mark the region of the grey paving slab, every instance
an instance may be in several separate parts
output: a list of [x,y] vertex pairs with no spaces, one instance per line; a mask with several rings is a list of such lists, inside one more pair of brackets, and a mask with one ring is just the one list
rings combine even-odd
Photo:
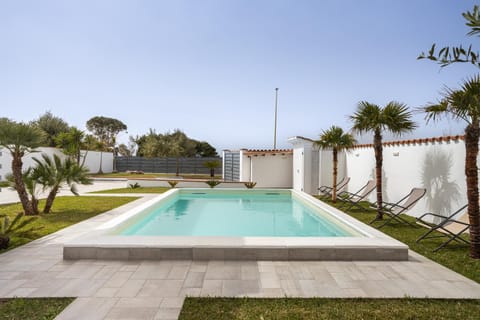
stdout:
[[59,315],[59,319],[177,319],[185,296],[314,297],[387,297],[480,298],[480,285],[411,251],[408,261],[204,261],[173,260],[153,261],[90,260],[66,261],[62,259],[62,243],[83,234],[98,225],[138,204],[148,200],[148,196],[140,200],[60,231],[54,234],[0,255],[0,297],[52,297],[69,296],[78,298]]

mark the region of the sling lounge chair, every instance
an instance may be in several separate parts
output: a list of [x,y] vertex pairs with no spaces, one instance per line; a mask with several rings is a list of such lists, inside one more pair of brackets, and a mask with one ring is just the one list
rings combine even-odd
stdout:
[[[377,228],[381,228],[389,223],[394,220],[403,223],[417,227],[400,216],[405,213],[414,207],[417,202],[424,196],[426,192],[426,188],[413,188],[407,195],[395,203],[391,203],[383,202],[381,206],[381,210],[388,218]],[[369,223],[371,224],[377,220],[377,217]]]
[[[341,192],[344,188],[345,189],[348,184],[350,180],[350,177],[344,177],[336,186],[337,194]],[[321,194],[322,198],[323,197],[331,196],[333,191],[333,187],[327,186],[322,186],[318,189]]]
[[[417,222],[429,228],[428,231],[416,240],[417,243],[425,239],[445,237],[449,239],[433,250],[435,252],[441,249],[453,241],[465,244],[470,244],[469,241],[461,237],[463,233],[467,232],[470,227],[467,211],[468,204],[467,204],[448,216],[444,216],[432,213],[426,213],[417,218]],[[426,217],[434,217],[442,219],[438,224],[426,221]],[[432,236],[433,231],[439,231],[441,234],[433,234]]]
[[343,202],[339,208],[341,208],[345,205],[349,206],[344,210],[347,211],[354,206],[359,207],[357,208],[364,209],[358,204],[362,201],[365,201],[370,194],[376,187],[375,181],[369,180],[366,185],[359,189],[356,193],[352,193],[345,191],[340,192],[337,199]]

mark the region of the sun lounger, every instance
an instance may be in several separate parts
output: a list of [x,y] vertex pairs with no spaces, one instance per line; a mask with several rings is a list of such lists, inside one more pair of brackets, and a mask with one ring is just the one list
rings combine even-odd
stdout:
[[[426,213],[417,218],[417,222],[429,228],[428,231],[416,240],[417,243],[425,239],[446,237],[448,239],[435,249],[434,252],[438,251],[453,241],[460,243],[469,244],[469,241],[461,237],[462,234],[468,232],[470,225],[468,219],[467,209],[468,205],[465,205],[447,217],[433,213]],[[426,221],[426,217],[435,218],[439,218],[441,221],[437,224]],[[441,233],[434,234],[433,231],[438,231]]]
[[365,201],[372,191],[376,188],[375,181],[369,180],[365,185],[356,192],[352,193],[345,191],[340,192],[337,199],[344,203],[342,203],[339,208],[341,209],[343,206],[348,205],[348,207],[344,210],[347,211],[354,206],[359,207],[357,208],[363,209],[359,204],[361,201]]
[[[338,194],[344,190],[348,184],[350,180],[350,177],[344,177],[336,186],[337,194]],[[323,197],[331,196],[333,191],[333,187],[327,186],[322,186],[318,189],[321,194],[322,198]]]
[[[413,226],[416,226],[404,219],[401,215],[404,214],[415,206],[415,204],[426,194],[426,189],[422,188],[413,188],[408,194],[397,202],[393,203],[384,202],[381,206],[381,210],[386,217],[388,218],[377,228],[381,228],[394,220],[403,223]],[[377,221],[383,221],[376,218],[369,223],[371,224]]]

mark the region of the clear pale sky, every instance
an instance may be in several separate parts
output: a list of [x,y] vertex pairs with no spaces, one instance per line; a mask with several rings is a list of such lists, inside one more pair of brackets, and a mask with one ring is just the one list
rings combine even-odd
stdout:
[[[128,125],[128,134],[122,134],[119,139],[126,143],[128,135],[144,134],[151,128],[164,132],[179,128],[193,138],[210,142],[219,151],[226,148],[273,148],[274,87],[279,87],[278,147],[289,148],[288,137],[299,135],[316,139],[321,131],[335,124],[348,130],[351,126],[347,116],[354,112],[357,102],[364,100],[382,105],[391,100],[403,102],[412,107],[418,107],[437,100],[444,85],[455,88],[466,78],[479,71],[470,65],[455,65],[441,69],[437,64],[416,58],[420,52],[428,50],[432,44],[445,45],[473,44],[480,50],[479,37],[466,37],[468,30],[460,13],[472,9],[476,1],[450,0],[268,0],[110,1],[42,1],[2,0],[0,4],[0,116],[20,121],[31,121],[48,110],[83,130],[89,118],[99,115],[117,118]],[[462,133],[464,124],[450,121],[426,125],[421,114],[414,116],[420,126],[409,138]]]

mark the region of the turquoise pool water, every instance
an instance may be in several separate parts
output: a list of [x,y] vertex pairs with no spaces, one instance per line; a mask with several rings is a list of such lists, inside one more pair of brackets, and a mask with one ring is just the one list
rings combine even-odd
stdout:
[[323,214],[316,208],[296,199],[288,192],[194,192],[187,192],[183,189],[179,194],[159,204],[154,206],[120,231],[120,235],[167,236],[209,236],[260,237],[264,236],[285,237],[333,237],[358,236],[334,219]]

